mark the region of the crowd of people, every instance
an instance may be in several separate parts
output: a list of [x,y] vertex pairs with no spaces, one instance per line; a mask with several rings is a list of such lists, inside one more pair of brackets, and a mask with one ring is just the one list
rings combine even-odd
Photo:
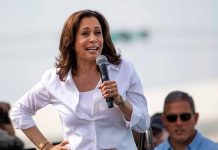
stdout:
[[[72,14],[65,23],[60,40],[59,47],[60,52],[56,60],[55,69],[50,69],[44,73],[40,81],[14,104],[11,115],[15,127],[23,131],[30,140],[41,150],[55,150],[60,149],[65,150],[69,149],[74,150],[86,150],[84,149],[97,150],[107,149],[114,150],[137,150],[141,141],[145,143],[142,149],[146,150],[146,146],[146,141],[139,140],[141,136],[145,136],[144,132],[150,128],[151,129],[152,143],[156,150],[218,150],[218,144],[204,137],[199,131],[195,129],[199,116],[195,109],[194,101],[188,93],[181,91],[173,91],[168,94],[165,99],[163,108],[163,112],[154,114],[150,119],[148,112],[147,103],[140,80],[131,62],[124,59],[117,52],[111,39],[109,26],[107,21],[103,15],[97,11],[87,10],[82,10]],[[40,132],[32,117],[39,109],[44,108],[47,104],[52,104],[59,112],[62,122],[64,140],[55,145],[51,142]],[[0,102],[0,150],[6,150],[13,146],[18,150],[24,149],[24,144],[15,134],[9,115],[10,105]],[[105,81],[101,71],[96,63],[96,58],[100,55],[104,55],[108,60],[107,65],[107,69],[110,79]],[[114,107],[108,108],[107,102],[108,98],[112,100]]]

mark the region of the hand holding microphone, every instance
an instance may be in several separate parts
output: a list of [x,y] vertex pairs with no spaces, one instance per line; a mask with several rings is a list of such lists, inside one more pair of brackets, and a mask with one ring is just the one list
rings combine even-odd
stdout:
[[101,74],[102,84],[100,88],[102,92],[102,94],[105,98],[108,106],[108,108],[112,108],[114,106],[113,104],[114,100],[116,104],[118,100],[119,102],[120,100],[120,96],[118,91],[117,86],[115,81],[111,81],[109,78],[108,72],[107,68],[108,62],[107,58],[103,55],[99,55],[96,60],[96,62],[99,68]]
[[[97,64],[100,70],[102,83],[104,83],[104,81],[108,81],[109,79],[107,67],[108,62],[107,58],[103,55],[99,55],[96,60],[96,64]],[[113,97],[108,97],[111,95],[109,95],[112,91],[112,89],[108,87],[108,88],[107,90],[103,84],[101,87],[101,89],[103,93],[103,95],[106,99],[107,105],[108,103],[108,108],[112,108],[113,106],[113,99],[114,101]]]

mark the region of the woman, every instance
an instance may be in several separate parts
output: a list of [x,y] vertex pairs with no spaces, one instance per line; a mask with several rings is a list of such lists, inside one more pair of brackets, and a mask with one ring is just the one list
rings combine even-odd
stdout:
[[[14,105],[12,116],[16,128],[21,129],[36,146],[44,150],[67,149],[69,146],[71,150],[98,150],[103,149],[132,150],[137,149],[132,135],[131,128],[139,132],[144,132],[149,125],[149,116],[147,110],[147,104],[143,92],[142,86],[132,64],[127,61],[120,58],[120,55],[117,54],[109,33],[109,27],[107,22],[103,15],[98,12],[89,10],[82,10],[71,15],[66,22],[63,29],[60,41],[60,54],[56,62],[56,69],[48,70],[43,76],[40,82],[35,86],[20,99]],[[37,128],[31,117],[38,110],[49,104],[52,104],[59,112],[61,117],[64,133],[64,141],[55,146],[50,143]],[[96,64],[96,59],[98,55],[105,55],[109,62],[108,69],[109,75],[111,80],[101,83],[101,78],[99,70]],[[108,108],[105,99],[110,97],[114,97],[114,103],[116,107]]]

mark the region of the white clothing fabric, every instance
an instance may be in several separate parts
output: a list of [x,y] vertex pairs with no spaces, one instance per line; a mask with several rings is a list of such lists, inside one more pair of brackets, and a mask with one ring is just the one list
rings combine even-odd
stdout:
[[29,128],[36,125],[32,118],[36,111],[44,107],[49,104],[52,104],[58,111],[62,121],[64,133],[64,138],[70,141],[71,150],[101,150],[105,149],[122,150],[137,150],[132,133],[132,128],[139,132],[144,132],[149,127],[150,121],[147,109],[147,103],[143,93],[142,85],[133,66],[129,61],[122,59],[121,64],[116,66],[109,63],[108,68],[109,76],[111,80],[115,80],[117,84],[119,92],[124,100],[128,100],[133,106],[133,110],[130,121],[126,121],[118,107],[108,108],[105,100],[98,88],[101,83],[101,79],[95,89],[86,93],[80,93],[77,88],[73,80],[70,71],[68,74],[65,81],[60,81],[55,69],[47,70],[42,77],[41,81],[16,102],[12,109],[11,116],[13,122],[16,128],[21,129]]

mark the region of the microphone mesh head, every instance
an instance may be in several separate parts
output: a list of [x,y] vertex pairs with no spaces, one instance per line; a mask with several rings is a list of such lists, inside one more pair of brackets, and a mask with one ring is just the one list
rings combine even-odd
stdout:
[[96,64],[99,65],[104,64],[108,64],[108,61],[107,57],[103,55],[98,55],[100,56],[97,56],[96,60]]

